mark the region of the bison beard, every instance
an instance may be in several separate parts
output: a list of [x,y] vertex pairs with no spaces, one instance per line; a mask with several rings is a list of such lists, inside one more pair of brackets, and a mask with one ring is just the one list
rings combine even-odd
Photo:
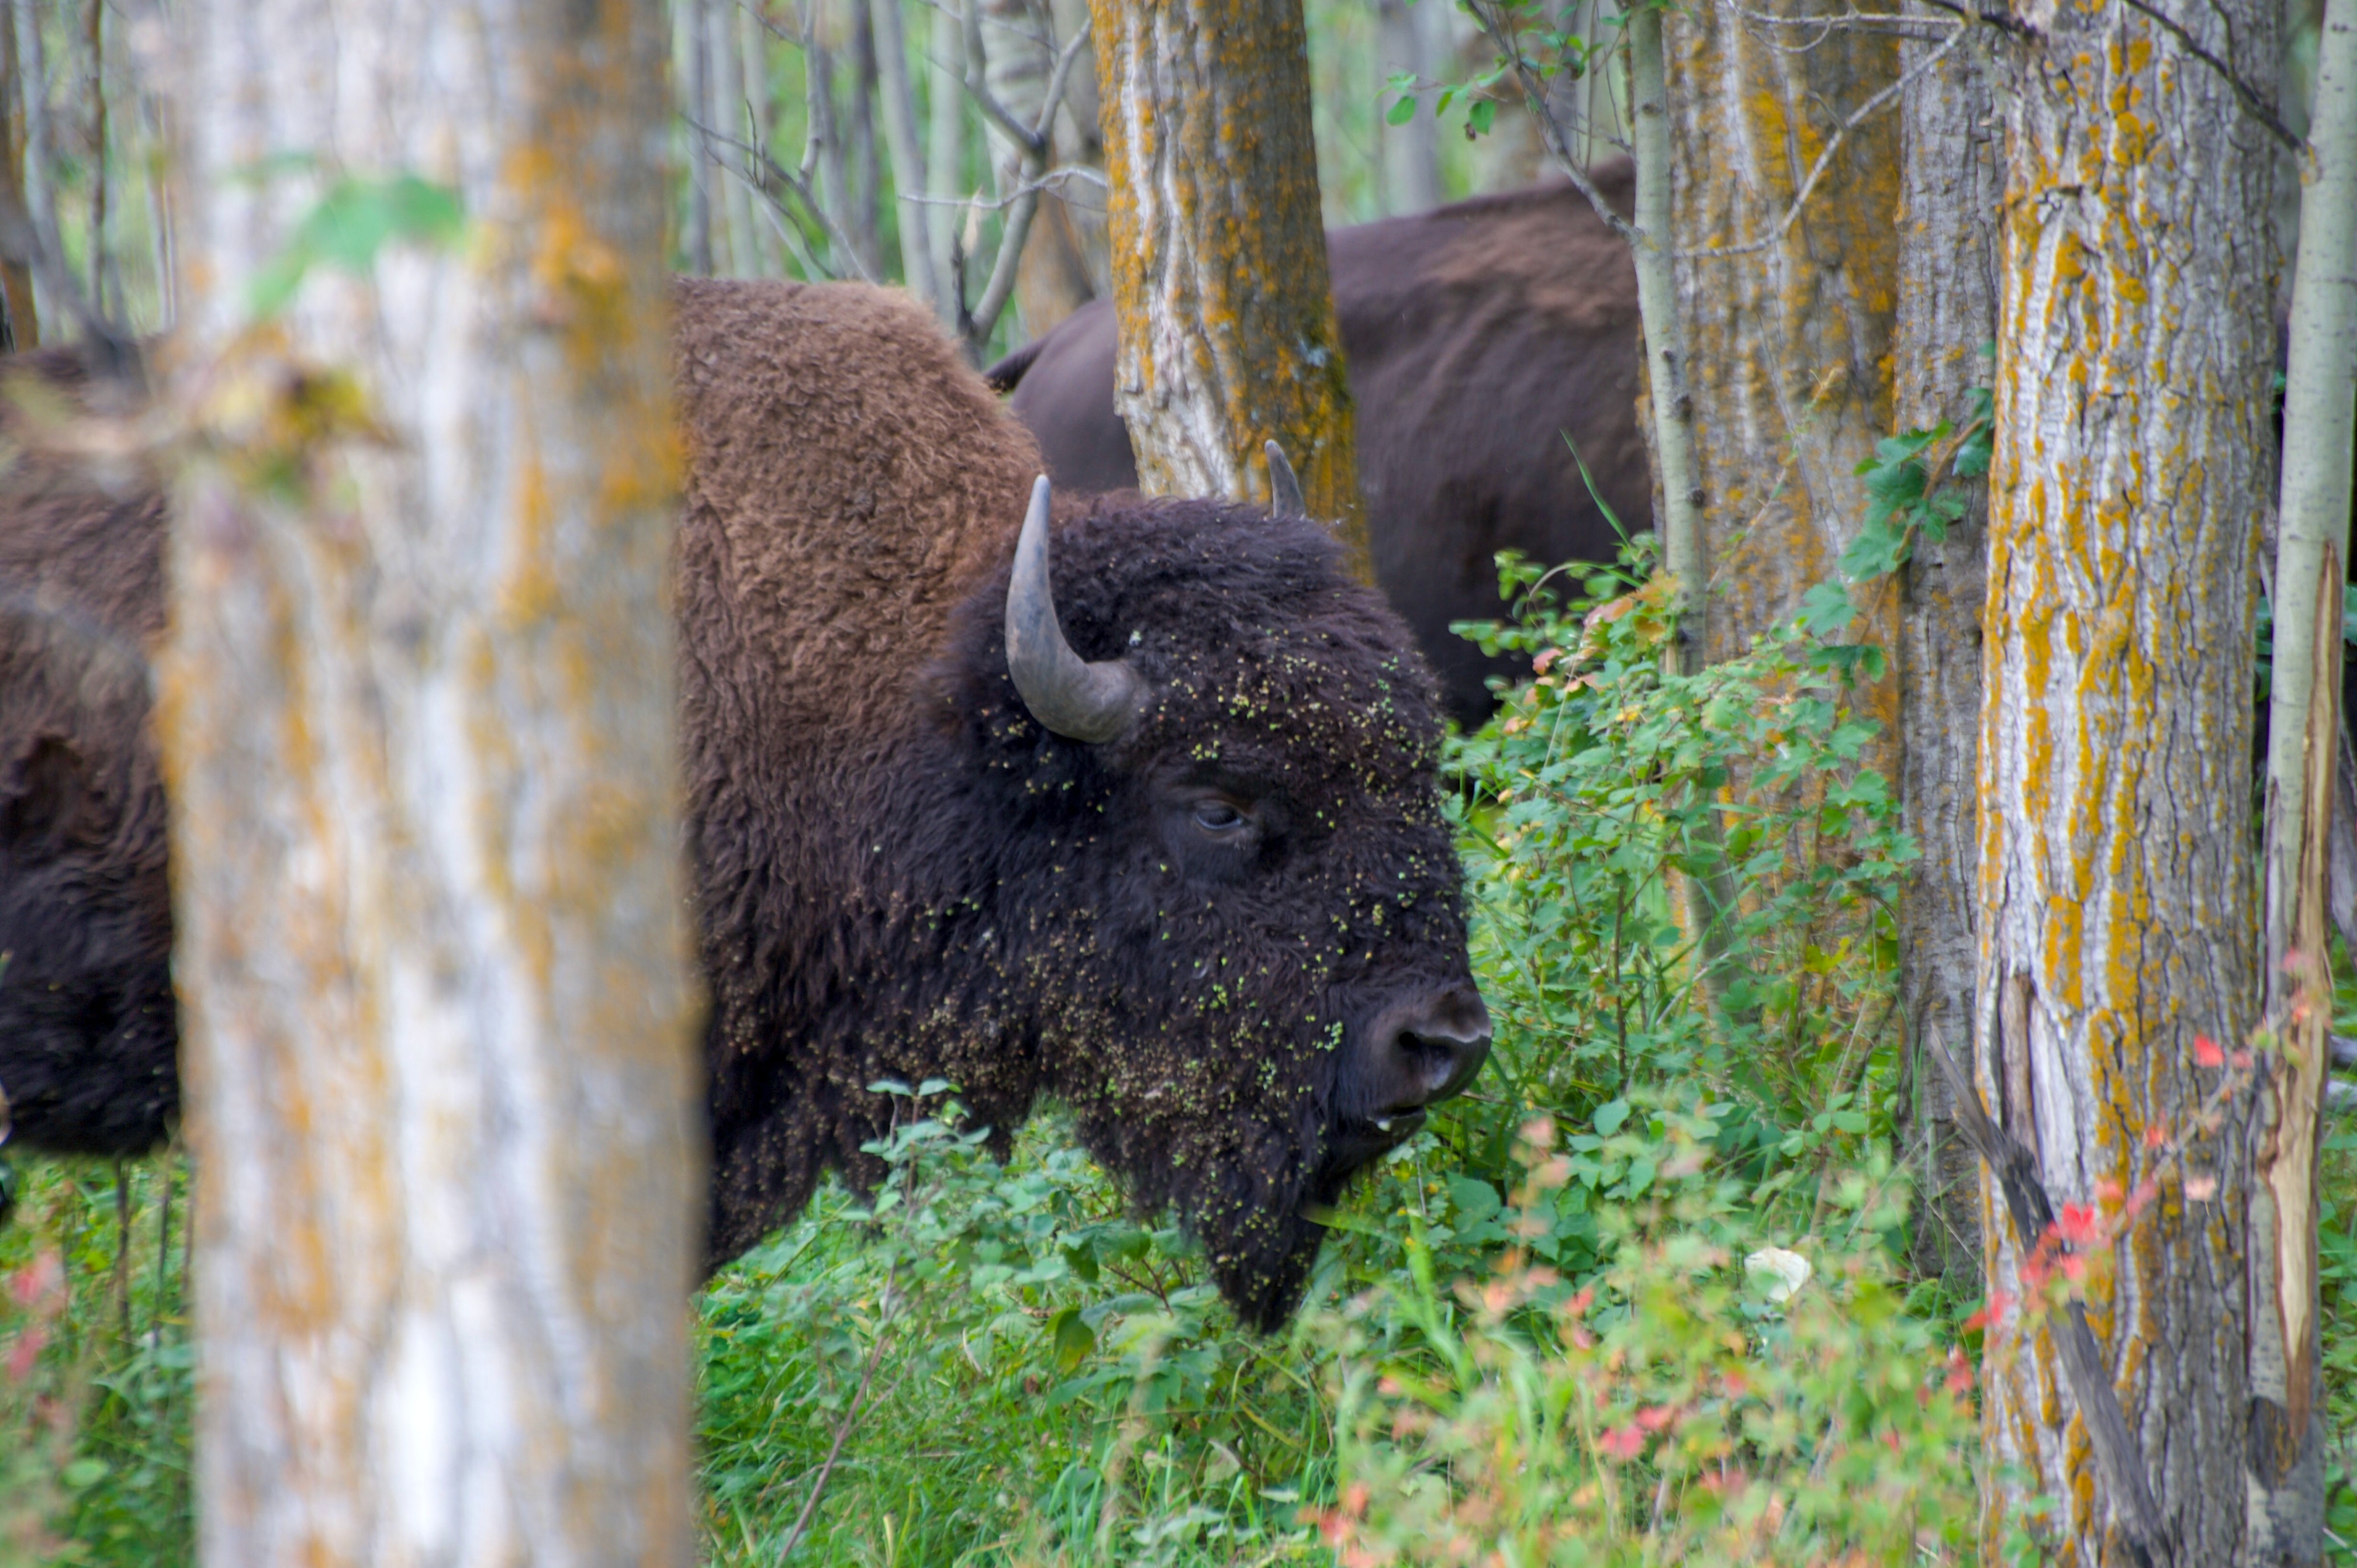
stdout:
[[[676,377],[691,457],[676,563],[682,748],[709,1013],[705,1041],[713,1164],[708,1262],[716,1267],[798,1211],[827,1168],[872,1183],[892,1103],[866,1087],[881,1079],[948,1078],[1002,1145],[1043,1094],[1069,1104],[1087,1145],[1146,1207],[1173,1206],[1204,1242],[1216,1282],[1246,1322],[1273,1327],[1297,1302],[1321,1232],[1308,1218],[1478,1067],[1488,1025],[1467,966],[1456,859],[1437,806],[1436,696],[1405,628],[1312,523],[1219,504],[1104,498],[1055,531],[1053,619],[1082,659],[1125,660],[1141,697],[1135,717],[1097,745],[1049,732],[1017,690],[1003,630],[1013,544],[1038,451],[925,317],[898,296],[862,288],[688,282],[677,291]],[[176,1108],[162,803],[141,682],[92,678],[160,635],[162,507],[66,487],[38,462],[10,477],[0,520],[0,938],[19,950],[0,979],[0,1078],[27,1142],[124,1153],[156,1142]],[[53,1016],[60,996],[94,999],[74,1017]]]

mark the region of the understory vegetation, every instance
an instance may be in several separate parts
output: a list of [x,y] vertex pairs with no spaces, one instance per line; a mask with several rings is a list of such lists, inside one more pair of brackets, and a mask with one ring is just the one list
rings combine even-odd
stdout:
[[[1619,570],[1581,577],[1509,565],[1512,618],[1477,635],[1534,654],[1538,674],[1453,756],[1480,974],[1498,1027],[1491,1067],[1352,1192],[1294,1324],[1266,1338],[1238,1329],[1177,1229],[1131,1211],[1050,1111],[996,1164],[945,1082],[890,1085],[906,1112],[880,1150],[891,1176],[871,1195],[829,1187],[804,1215],[711,1283],[699,1314],[704,1553],[713,1564],[1803,1563],[1976,1561],[1975,1305],[1908,1277],[1909,1180],[1892,1159],[1900,1081],[1892,907],[1912,852],[1853,690],[1879,674],[1875,650],[1841,644],[1838,607],[1695,677],[1664,675],[1671,596],[1640,540]],[[186,1165],[175,1154],[123,1165],[12,1156],[13,1218],[0,1238],[0,1563],[178,1563],[192,1559],[188,1438],[194,1382],[186,1298]],[[2334,1133],[2323,1250],[2334,1455],[2345,1478],[2357,1424],[2357,1133]],[[2036,1516],[2018,1520],[2004,1561],[2039,1562]],[[2349,1489],[2336,1481],[2334,1529],[2352,1537]]]

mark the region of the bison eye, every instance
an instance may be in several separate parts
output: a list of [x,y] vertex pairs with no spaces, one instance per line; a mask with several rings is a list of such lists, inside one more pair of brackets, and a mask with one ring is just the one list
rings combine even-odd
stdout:
[[1244,825],[1245,816],[1233,804],[1223,800],[1211,799],[1199,802],[1194,809],[1194,818],[1197,824],[1208,832],[1222,834],[1231,832]]

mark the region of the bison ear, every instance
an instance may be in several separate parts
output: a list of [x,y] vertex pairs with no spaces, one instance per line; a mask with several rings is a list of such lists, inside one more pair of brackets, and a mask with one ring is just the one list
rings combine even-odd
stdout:
[[1281,519],[1307,519],[1308,512],[1299,481],[1278,443],[1272,439],[1265,442],[1264,448],[1268,465],[1272,499],[1271,516]]
[[56,734],[42,734],[0,776],[0,844],[14,848],[55,849],[76,827],[88,789],[87,769],[83,758],[68,739]]

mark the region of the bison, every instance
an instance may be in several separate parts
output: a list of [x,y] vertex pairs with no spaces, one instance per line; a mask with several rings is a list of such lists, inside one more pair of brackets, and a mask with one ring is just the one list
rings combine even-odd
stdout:
[[[1544,563],[1612,560],[1619,539],[1578,470],[1584,459],[1602,498],[1631,530],[1650,525],[1651,483],[1635,412],[1640,359],[1634,272],[1627,249],[1567,182],[1463,201],[1423,214],[1335,230],[1328,235],[1333,292],[1358,419],[1357,450],[1376,580],[1439,675],[1448,712],[1469,728],[1491,711],[1490,677],[1526,674],[1526,666],[1488,656],[1448,629],[1453,620],[1494,618],[1500,611],[1494,555],[1511,548]],[[1056,484],[1093,492],[1133,488],[1138,480],[1125,429],[1114,406],[1116,335],[1110,302],[1097,301],[985,372],[1038,437]],[[1607,198],[1626,209],[1631,166],[1616,160],[1595,173]]]
[[[707,1258],[716,1266],[796,1212],[827,1168],[869,1182],[891,1107],[877,1080],[945,1077],[1003,1142],[1044,1094],[1069,1105],[1083,1142],[1146,1207],[1174,1207],[1203,1244],[1213,1278],[1245,1322],[1273,1326],[1297,1302],[1321,1233],[1308,1215],[1479,1069],[1490,1024],[1468,966],[1458,865],[1437,797],[1437,698],[1411,636],[1309,520],[1213,501],[1105,499],[1054,517],[1034,444],[923,316],[898,296],[864,287],[689,282],[678,286],[675,373],[690,456],[675,593],[688,830],[709,1011],[705,1040],[713,1173]],[[141,682],[113,683],[158,627],[162,511],[151,497],[38,503],[18,489],[0,510],[14,628],[0,682],[65,693],[5,708],[0,750],[12,801],[0,940],[21,944],[0,978],[0,1081],[29,1141],[102,1150],[141,1147],[162,1134],[172,1108],[164,822]]]

